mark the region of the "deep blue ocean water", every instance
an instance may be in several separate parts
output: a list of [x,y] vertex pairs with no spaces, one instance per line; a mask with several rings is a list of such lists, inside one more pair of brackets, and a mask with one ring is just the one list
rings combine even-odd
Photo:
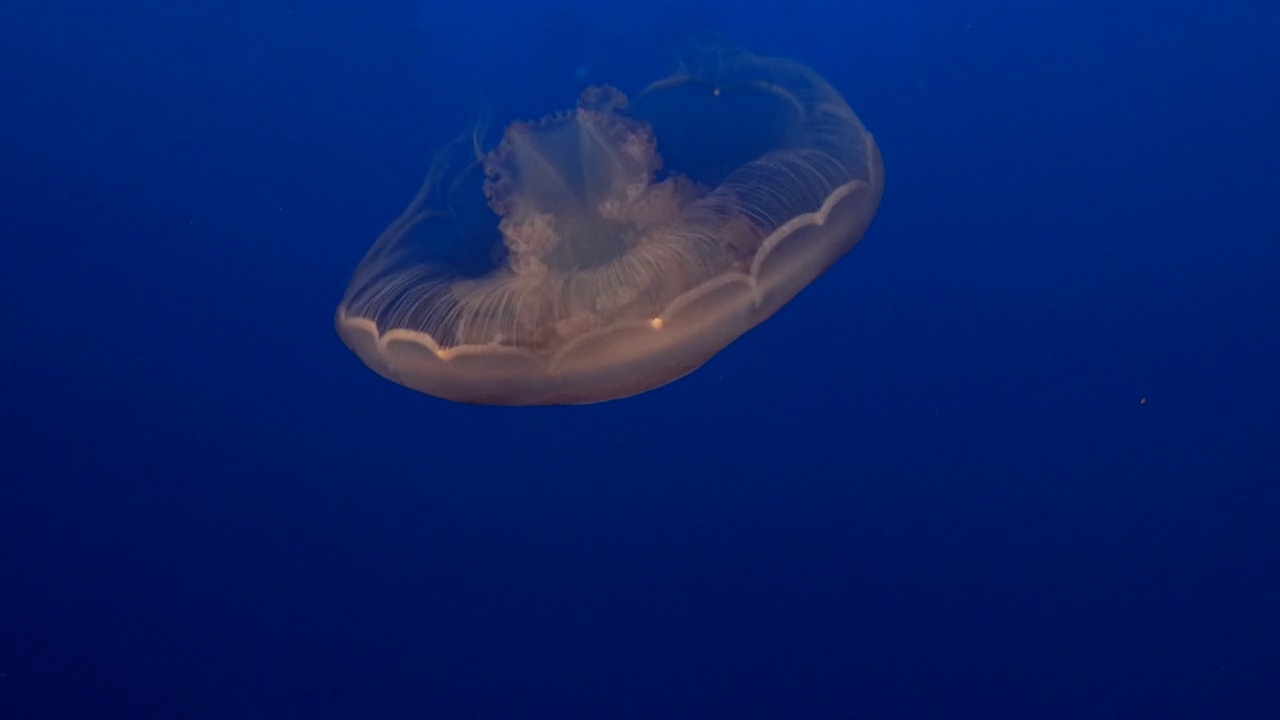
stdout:
[[[822,2],[482,3],[19,1],[0,8],[0,238],[0,717],[719,718],[1280,717],[1280,45],[1280,5],[1262,2]],[[355,263],[416,190],[434,151],[488,110],[499,123],[568,106],[584,86],[605,81],[631,92],[672,71],[681,51],[707,37],[801,60],[828,77],[875,135],[885,157],[887,192],[866,240],[784,309],[686,379],[632,399],[582,407],[509,409],[456,405],[405,390],[370,373],[335,337],[331,317]]]

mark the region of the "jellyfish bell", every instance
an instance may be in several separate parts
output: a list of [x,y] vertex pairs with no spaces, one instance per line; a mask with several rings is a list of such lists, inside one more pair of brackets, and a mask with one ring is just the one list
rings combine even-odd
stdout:
[[778,310],[858,242],[874,216],[883,188],[883,171],[877,145],[841,96],[816,73],[794,62],[723,53],[651,85],[631,100],[612,87],[593,87],[583,93],[574,109],[507,127],[499,144],[487,153],[459,143],[437,156],[420,191],[402,215],[385,230],[357,268],[336,315],[336,329],[345,343],[374,371],[402,385],[445,399],[469,403],[515,405],[590,403],[633,395],[681,378]]

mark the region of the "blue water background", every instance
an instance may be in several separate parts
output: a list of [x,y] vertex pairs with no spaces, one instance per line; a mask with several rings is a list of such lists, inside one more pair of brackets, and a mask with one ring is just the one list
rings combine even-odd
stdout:
[[[0,717],[828,718],[833,717],[1280,717],[1280,57],[1276,3],[923,0],[609,3],[229,0],[225,2],[17,2],[0,9],[0,239]],[[500,122],[566,107],[586,84],[606,81],[631,92],[671,71],[689,42],[713,38],[804,61],[831,79],[875,134],[886,160],[887,194],[865,242],[783,310],[686,379],[634,399],[584,407],[516,410],[458,406],[401,389],[366,370],[332,333],[332,312],[359,257],[415,191],[435,149],[464,131],[485,107]]]

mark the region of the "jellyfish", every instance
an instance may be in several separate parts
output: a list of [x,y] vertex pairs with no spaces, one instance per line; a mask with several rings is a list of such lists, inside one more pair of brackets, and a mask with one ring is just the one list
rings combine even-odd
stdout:
[[876,143],[838,92],[813,70],[793,61],[734,52],[710,52],[630,98],[611,86],[589,87],[571,110],[508,126],[496,147],[483,151],[479,135],[447,146],[433,161],[424,184],[402,214],[383,232],[358,266],[335,315],[338,335],[369,368],[398,384],[450,401],[499,405],[585,404],[636,395],[683,377],[780,309],[860,241],[875,214],[883,189],[883,167]]

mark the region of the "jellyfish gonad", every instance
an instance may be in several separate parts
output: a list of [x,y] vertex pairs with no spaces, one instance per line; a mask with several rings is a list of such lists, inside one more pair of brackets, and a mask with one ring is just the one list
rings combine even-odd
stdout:
[[589,88],[572,110],[509,126],[495,149],[481,153],[473,143],[457,143],[439,154],[419,192],[402,215],[385,230],[357,268],[336,315],[337,331],[345,343],[374,371],[402,385],[445,399],[468,403],[516,405],[589,403],[638,394],[683,377],[779,309],[861,240],[877,208],[884,184],[881,158],[875,142],[837,91],[813,71],[791,61],[732,53],[716,55],[651,85],[631,100],[610,87]]

